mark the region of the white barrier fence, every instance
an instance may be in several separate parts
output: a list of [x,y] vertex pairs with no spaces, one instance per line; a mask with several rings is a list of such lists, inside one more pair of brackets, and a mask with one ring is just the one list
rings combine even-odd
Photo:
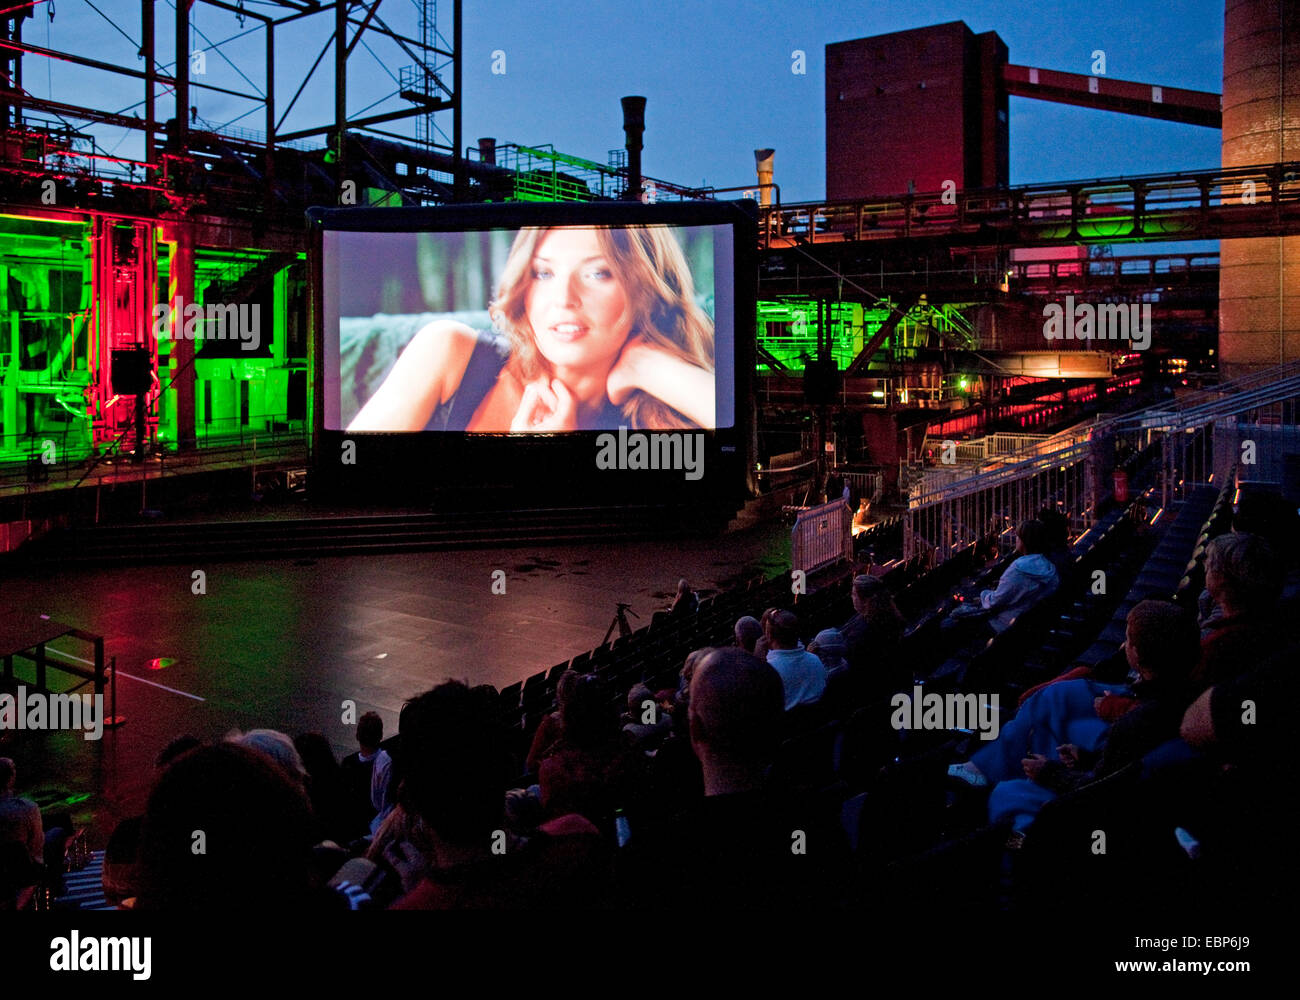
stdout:
[[848,504],[841,498],[831,502],[804,510],[798,516],[792,531],[792,569],[810,573],[843,559],[852,558],[851,526],[852,512]]

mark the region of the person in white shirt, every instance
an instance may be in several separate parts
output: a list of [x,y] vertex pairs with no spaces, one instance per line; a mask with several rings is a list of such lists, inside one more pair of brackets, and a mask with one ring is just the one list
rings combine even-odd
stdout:
[[767,661],[781,675],[787,711],[799,705],[815,703],[822,696],[827,684],[827,670],[819,658],[805,649],[798,638],[798,620],[791,611],[780,610],[767,617],[766,636],[768,646]]

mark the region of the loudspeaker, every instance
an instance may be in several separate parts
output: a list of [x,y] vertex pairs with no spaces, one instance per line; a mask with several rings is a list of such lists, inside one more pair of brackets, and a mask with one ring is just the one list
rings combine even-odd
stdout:
[[805,364],[803,379],[805,401],[812,404],[827,404],[835,402],[841,388],[841,376],[832,358],[825,361],[811,360]]
[[112,349],[111,356],[111,390],[118,395],[142,395],[149,393],[152,383],[152,365],[150,351],[146,348]]
[[306,370],[291,370],[288,375],[286,407],[286,420],[300,420],[306,417],[306,395]]

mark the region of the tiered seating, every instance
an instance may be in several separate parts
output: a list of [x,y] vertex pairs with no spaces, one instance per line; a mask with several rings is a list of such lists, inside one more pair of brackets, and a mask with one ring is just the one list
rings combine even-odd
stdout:
[[[653,690],[676,687],[683,660],[692,650],[706,646],[731,644],[735,620],[745,614],[759,614],[767,606],[788,605],[792,600],[788,578],[783,576],[769,580],[755,579],[727,593],[704,598],[696,615],[679,618],[669,617],[666,612],[656,612],[648,625],[536,674],[503,690],[499,699],[504,720],[519,729],[525,750],[542,718],[555,709],[555,691],[560,675],[567,669],[597,675],[611,702],[622,708],[628,690],[640,681]],[[826,588],[808,596],[810,610],[820,619],[836,595],[842,596],[848,592],[843,585],[837,590]],[[798,605],[802,616],[804,604]]]
[[[947,764],[967,757],[979,741],[969,732],[896,730],[888,700],[866,705],[831,687],[821,703],[787,713],[785,739],[776,756],[771,778],[781,786],[821,794],[837,804],[865,886],[906,888],[916,901],[950,899],[955,885],[969,907],[1042,905],[1022,894],[1026,880],[1068,887],[1086,897],[1114,891],[1113,884],[1088,884],[1084,868],[1054,867],[1065,854],[1087,860],[1087,852],[1064,852],[1063,842],[1104,825],[1119,838],[1115,858],[1153,857],[1151,875],[1166,889],[1185,873],[1187,859],[1174,842],[1164,813],[1127,809],[1151,790],[1140,766],[1062,797],[1043,811],[1033,847],[1009,882],[996,878],[1007,830],[987,826],[982,800],[946,777]],[[892,575],[897,602],[913,625],[892,655],[911,665],[923,690],[1006,695],[999,707],[1010,714],[1018,693],[1076,663],[1103,664],[1124,639],[1123,620],[1135,602],[1152,595],[1194,600],[1202,581],[1205,544],[1228,525],[1231,489],[1194,488],[1180,505],[1150,525],[1148,505],[1141,494],[1127,506],[1114,505],[1072,545],[1073,560],[1055,596],[1032,609],[953,669],[935,657],[938,628],[955,586],[991,582],[1011,559],[981,568],[975,546],[926,575],[906,566]],[[774,606],[795,607],[805,641],[825,627],[842,625],[852,613],[849,575],[842,570],[794,601],[786,577],[750,583],[703,601],[697,615],[677,619],[658,615],[636,633],[534,675],[503,694],[503,706],[526,744],[542,714],[552,709],[555,683],[565,668],[593,671],[619,706],[632,684],[642,680],[653,690],[676,686],[680,665],[691,649],[730,643],[735,619]],[[1196,763],[1179,772],[1188,755],[1183,752],[1159,780],[1196,781]],[[1131,483],[1150,473],[1149,457],[1130,460]],[[1108,865],[1120,878],[1121,864]]]
[[[929,846],[922,831],[911,831],[914,842],[893,841],[901,860],[881,867],[870,854],[875,889],[904,885],[919,905],[953,899],[956,885],[970,883],[972,870],[984,873],[986,885],[969,885],[982,906],[1010,907],[1035,914],[1066,899],[1080,912],[1138,906],[1156,899],[1165,912],[1185,899],[1192,860],[1173,835],[1175,826],[1203,800],[1210,772],[1198,755],[1176,740],[1121,771],[1051,801],[1039,814],[1023,852],[1012,852],[1010,869],[999,860],[1007,829],[987,826],[981,808],[959,821],[962,800],[983,803],[964,786],[936,793],[933,782],[944,782],[940,762],[968,757],[973,747],[952,742],[940,747],[933,767],[926,771],[923,755],[911,756],[907,740],[899,760],[921,771],[918,785],[932,788],[920,807],[947,810],[926,829],[944,834],[938,846]],[[1193,603],[1202,583],[1205,545],[1230,524],[1232,477],[1221,489],[1193,489],[1160,530],[1148,558],[1134,557],[1142,549],[1133,533],[1144,527],[1116,511],[1076,544],[1073,577],[1086,582],[1100,568],[1111,585],[1127,576],[1132,582],[1122,602],[1109,601],[1113,617],[1101,628],[1088,597],[1073,599],[1071,616],[1080,637],[1094,637],[1083,654],[1068,659],[1094,667],[1112,657],[1123,640],[1126,614],[1141,598],[1177,596]],[[871,788],[863,798],[850,800],[856,815],[898,816],[899,803]],[[1097,829],[1107,832],[1107,850],[1103,856],[1086,849]],[[997,886],[992,880],[1000,869],[1009,880]],[[1141,887],[1133,885],[1132,874],[1141,870]],[[970,903],[966,892],[956,892],[961,902]]]

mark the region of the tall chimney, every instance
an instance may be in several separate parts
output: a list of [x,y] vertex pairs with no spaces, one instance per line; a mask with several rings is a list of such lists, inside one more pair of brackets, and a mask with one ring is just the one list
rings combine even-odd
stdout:
[[625,145],[628,155],[628,189],[624,196],[626,200],[640,201],[642,178],[641,165],[642,137],[645,126],[645,112],[646,98],[641,96],[625,96],[621,100],[623,110],[626,139]]
[[[759,185],[772,185],[774,171],[774,150],[769,148],[754,150]],[[770,186],[760,186],[759,191],[759,199],[760,205],[766,207],[771,204],[771,196],[772,190]]]
[[496,139],[493,137],[482,137],[477,140],[480,160],[484,164],[496,165]]

